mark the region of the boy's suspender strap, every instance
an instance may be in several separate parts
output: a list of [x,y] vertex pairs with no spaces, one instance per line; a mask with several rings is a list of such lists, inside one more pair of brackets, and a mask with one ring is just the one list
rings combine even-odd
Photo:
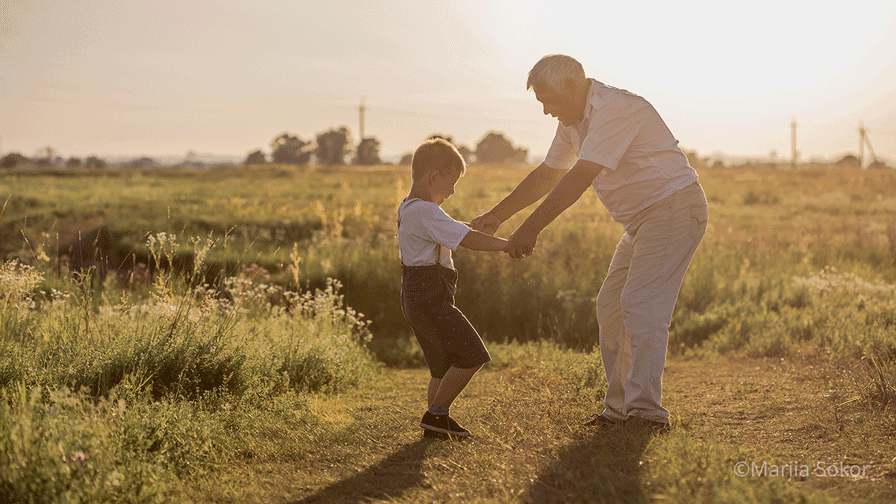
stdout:
[[[397,218],[396,222],[397,228],[400,228],[401,220],[401,208],[399,208],[397,212]],[[423,201],[419,198],[412,198],[411,200],[407,200],[409,204],[414,201],[416,200]],[[403,261],[401,261],[401,265],[404,270],[405,267]],[[399,256],[401,255],[399,249]]]
[[[397,221],[396,219],[397,228],[400,228],[401,220],[400,211],[401,211],[400,207],[397,213]],[[414,201],[423,201],[422,199],[418,198],[413,198],[409,200],[407,200],[409,206],[410,203]],[[407,207],[406,205],[405,210]]]

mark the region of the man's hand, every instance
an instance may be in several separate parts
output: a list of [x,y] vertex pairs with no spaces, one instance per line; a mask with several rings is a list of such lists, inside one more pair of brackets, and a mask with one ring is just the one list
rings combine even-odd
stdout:
[[537,233],[532,233],[526,230],[523,225],[519,227],[509,238],[506,252],[512,257],[520,260],[524,259],[533,253],[537,239]]
[[559,215],[579,199],[584,192],[603,168],[601,165],[589,161],[579,160],[574,167],[563,176],[547,197],[511,236],[509,240],[507,251],[513,258],[522,259],[532,254],[539,233]]
[[490,212],[487,212],[472,220],[470,224],[471,224],[472,229],[491,235],[495,235],[494,234],[502,223],[499,218]]

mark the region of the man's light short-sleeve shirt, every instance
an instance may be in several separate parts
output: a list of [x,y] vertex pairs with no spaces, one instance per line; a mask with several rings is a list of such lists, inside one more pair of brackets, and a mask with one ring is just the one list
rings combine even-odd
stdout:
[[415,198],[401,202],[398,212],[398,239],[402,263],[407,266],[426,266],[440,264],[450,269],[454,269],[451,251],[455,250],[470,230],[466,225],[450,217],[435,203]]
[[687,158],[678,146],[678,142],[652,105],[638,95],[592,80],[583,120],[567,127],[560,123],[544,162],[549,168],[570,169],[577,159],[591,161],[604,167],[591,183],[595,191],[614,219],[625,226],[642,210],[654,203],[697,181],[697,173],[689,164]]

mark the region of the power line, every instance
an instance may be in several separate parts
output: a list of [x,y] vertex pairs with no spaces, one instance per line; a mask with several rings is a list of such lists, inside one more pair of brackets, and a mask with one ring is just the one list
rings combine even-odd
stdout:
[[522,122],[537,123],[544,122],[543,118],[516,118],[488,116],[443,114],[427,112],[417,110],[413,111],[387,107],[375,106],[368,106],[367,109],[374,110],[405,117],[442,119],[445,120],[452,120],[467,121],[471,120],[480,121],[503,122],[512,122],[517,123]]

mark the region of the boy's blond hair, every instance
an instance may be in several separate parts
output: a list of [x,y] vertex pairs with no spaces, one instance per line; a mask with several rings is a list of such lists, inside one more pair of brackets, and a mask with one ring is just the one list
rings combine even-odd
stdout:
[[425,142],[418,147],[414,153],[412,160],[412,176],[415,181],[430,171],[437,170],[442,177],[446,177],[455,170],[460,172],[461,176],[465,173],[466,165],[465,161],[454,145],[444,139],[438,138],[433,138]]

